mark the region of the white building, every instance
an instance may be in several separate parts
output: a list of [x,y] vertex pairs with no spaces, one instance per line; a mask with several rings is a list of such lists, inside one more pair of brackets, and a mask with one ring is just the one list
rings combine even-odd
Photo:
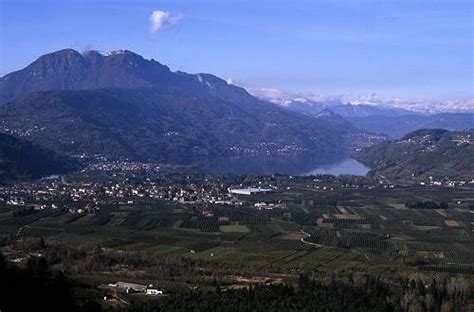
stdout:
[[108,288],[111,289],[116,289],[123,292],[128,293],[126,294],[133,293],[138,293],[142,292],[143,294],[147,288],[147,286],[138,284],[122,282],[118,282],[114,284],[108,284]]
[[163,291],[157,289],[153,289],[147,288],[145,294],[148,295],[163,295]]
[[231,194],[242,195],[252,195],[262,193],[260,194],[267,193],[268,193],[274,190],[270,189],[260,188],[256,188],[248,187],[250,188],[233,189],[229,189],[229,191]]

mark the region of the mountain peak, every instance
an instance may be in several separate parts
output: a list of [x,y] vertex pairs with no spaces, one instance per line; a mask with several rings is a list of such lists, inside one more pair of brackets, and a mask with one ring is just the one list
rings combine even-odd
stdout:
[[63,56],[79,56],[82,54],[79,52],[71,48],[66,48],[64,49],[58,50],[44,55],[39,58],[39,59],[44,58],[50,56],[48,57],[54,56],[58,57]]
[[323,110],[316,114],[315,117],[317,118],[321,117],[332,118],[338,116],[337,114],[336,114],[332,111],[328,109],[323,109]]
[[173,74],[168,67],[153,60],[146,60],[141,56],[129,50],[116,50],[108,53],[92,50],[81,53],[73,49],[64,49],[41,56],[35,61],[23,69],[6,75],[0,78],[0,103],[6,102],[15,98],[35,91],[58,90],[96,89],[111,88],[138,88],[169,84],[173,83]]
[[40,64],[50,62],[59,61],[63,60],[67,62],[69,62],[73,60],[79,60],[83,58],[82,54],[74,49],[73,49],[68,48],[64,49],[52,52],[39,57],[36,61],[35,61],[30,65]]
[[96,50],[88,50],[83,52],[82,54],[86,56],[91,55],[100,55],[104,57],[123,56],[130,56],[137,57],[142,59],[144,58],[140,55],[132,51],[124,49],[118,49],[120,50],[116,50],[108,52]]
[[319,120],[323,120],[332,122],[339,125],[339,126],[352,127],[352,126],[348,120],[336,113],[331,110],[326,108],[321,111],[313,116]]
[[121,88],[127,89],[157,87],[172,88],[180,87],[187,91],[198,92],[203,91],[224,100],[236,103],[252,103],[255,99],[242,88],[228,84],[225,80],[210,74],[189,74],[182,72],[172,72],[169,67],[158,62],[153,59],[149,60],[129,50],[124,49],[107,52],[92,50],[81,52],[71,49],[65,49],[42,56],[24,69],[8,74],[0,79],[0,104],[35,91],[58,90],[75,90]]
[[114,50],[107,54],[107,56],[124,55],[138,55],[138,54],[133,52],[129,50],[124,49],[120,49],[118,50]]

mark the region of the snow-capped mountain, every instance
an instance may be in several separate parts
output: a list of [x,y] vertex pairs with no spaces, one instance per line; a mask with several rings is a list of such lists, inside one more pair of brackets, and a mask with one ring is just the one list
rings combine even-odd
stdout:
[[403,100],[398,98],[384,99],[373,93],[353,98],[340,95],[336,96],[294,95],[287,93],[275,88],[255,88],[247,87],[247,91],[257,97],[288,108],[292,110],[308,113],[316,114],[320,111],[328,108],[340,115],[346,117],[359,117],[376,115],[389,116],[394,116],[420,114],[455,113],[470,113],[474,112],[474,99],[456,100]]
[[320,112],[327,109],[343,117],[351,117],[382,116],[394,116],[414,114],[414,112],[400,108],[394,107],[387,105],[373,95],[354,100],[346,100],[341,96],[323,97],[325,96],[291,96],[279,91],[278,89],[254,89],[248,88],[247,91],[260,98],[295,111],[308,114],[316,115]]
[[474,99],[461,100],[431,101],[422,100],[408,101],[404,101],[397,99],[395,99],[388,102],[387,104],[391,106],[413,111],[425,114],[430,114],[445,113],[449,112],[454,113],[474,113]]

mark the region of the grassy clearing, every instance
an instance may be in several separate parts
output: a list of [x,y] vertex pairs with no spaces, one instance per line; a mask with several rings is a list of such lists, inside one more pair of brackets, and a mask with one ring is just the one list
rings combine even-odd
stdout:
[[167,245],[157,244],[147,248],[145,249],[151,252],[164,255],[169,254],[184,253],[188,251],[184,248],[177,246]]
[[48,227],[34,226],[28,226],[24,228],[24,232],[34,236],[48,236],[55,235],[60,233],[64,230],[62,229]]
[[245,225],[223,225],[225,226],[220,226],[219,229],[221,232],[230,233],[249,233],[250,231],[250,229]]
[[265,267],[277,262],[290,256],[296,252],[293,250],[273,250],[269,248],[265,248],[249,247],[244,247],[240,248],[236,247],[221,246],[207,250],[190,255],[190,258],[199,259],[210,261],[218,261],[221,263],[232,265],[239,265],[261,267]]

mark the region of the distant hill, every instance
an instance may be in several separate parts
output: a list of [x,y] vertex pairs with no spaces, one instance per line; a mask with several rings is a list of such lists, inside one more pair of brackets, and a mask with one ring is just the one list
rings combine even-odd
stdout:
[[308,117],[260,100],[250,95],[244,89],[234,86],[219,78],[208,74],[193,75],[180,72],[173,72],[167,67],[153,60],[146,60],[134,53],[126,50],[116,51],[106,55],[95,51],[83,53],[68,49],[44,55],[24,69],[9,74],[0,79],[0,98],[4,103],[0,108],[0,130],[18,136],[27,136],[29,140],[61,153],[72,154],[102,154],[109,157],[176,163],[187,163],[222,157],[283,155],[307,153],[317,157],[322,156],[347,154],[354,143],[355,139],[364,141],[363,132],[346,123],[342,125],[329,119]]
[[425,129],[415,131],[398,140],[384,142],[366,149],[360,152],[355,155],[356,159],[368,166],[372,169],[371,175],[378,177],[382,177],[392,181],[396,180],[415,181],[419,179],[438,178],[446,178],[470,180],[474,179],[474,130],[452,132],[447,130],[437,129]]
[[37,178],[54,174],[65,173],[79,168],[78,163],[67,157],[61,156],[49,150],[36,146],[25,140],[16,138],[12,136],[0,133],[0,183],[13,180]]

